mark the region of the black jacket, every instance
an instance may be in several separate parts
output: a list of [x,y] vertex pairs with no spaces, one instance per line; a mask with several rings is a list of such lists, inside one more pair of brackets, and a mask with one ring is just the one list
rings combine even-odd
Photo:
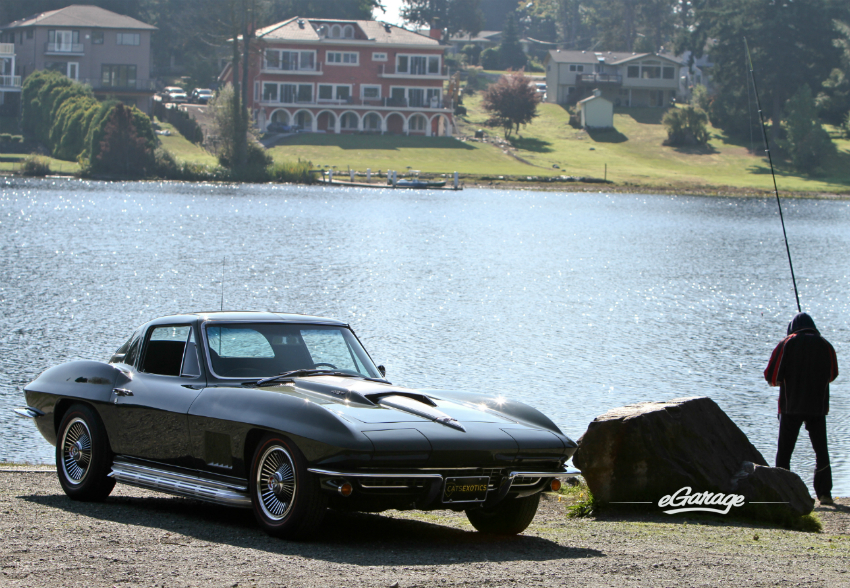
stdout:
[[789,324],[787,337],[776,346],[763,376],[771,386],[780,386],[779,413],[815,416],[828,414],[829,406],[829,385],[838,375],[837,358],[833,347],[826,339],[820,336],[811,317],[805,313],[799,313]]

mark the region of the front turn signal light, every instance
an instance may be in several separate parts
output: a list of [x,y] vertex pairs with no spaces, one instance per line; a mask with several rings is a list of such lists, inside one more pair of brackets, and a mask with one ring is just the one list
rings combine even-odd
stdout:
[[553,479],[550,484],[551,491],[556,492],[560,490],[562,486],[561,481],[558,479]]
[[349,482],[345,482],[338,487],[338,493],[344,497],[347,497],[351,495],[353,491],[353,486]]

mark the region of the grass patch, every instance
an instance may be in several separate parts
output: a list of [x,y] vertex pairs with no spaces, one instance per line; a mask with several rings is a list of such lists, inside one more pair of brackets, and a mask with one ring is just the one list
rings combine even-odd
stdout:
[[170,131],[171,135],[157,135],[163,148],[169,152],[175,160],[188,163],[194,163],[214,167],[218,165],[216,157],[208,152],[200,146],[192,143],[180,134],[173,125],[166,122],[158,122],[159,129]]
[[276,162],[300,160],[312,161],[316,167],[336,167],[338,172],[352,168],[362,172],[371,167],[372,171],[393,169],[403,173],[407,167],[429,173],[450,173],[457,171],[463,174],[529,174],[533,167],[518,161],[493,145],[460,141],[450,137],[400,136],[388,135],[343,135],[304,133],[285,138],[269,151]]
[[[31,154],[19,153],[17,154],[0,154],[0,172],[12,172],[17,173],[23,170],[27,158],[31,157]],[[61,160],[45,156],[39,156],[42,160],[48,164],[52,174],[75,174],[79,172],[80,168],[79,163]]]

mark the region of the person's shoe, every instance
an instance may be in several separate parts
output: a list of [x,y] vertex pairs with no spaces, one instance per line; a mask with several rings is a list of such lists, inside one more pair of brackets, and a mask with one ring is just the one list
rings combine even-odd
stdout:
[[834,502],[832,496],[828,494],[823,496],[818,497],[819,502],[821,506],[829,506],[834,505]]

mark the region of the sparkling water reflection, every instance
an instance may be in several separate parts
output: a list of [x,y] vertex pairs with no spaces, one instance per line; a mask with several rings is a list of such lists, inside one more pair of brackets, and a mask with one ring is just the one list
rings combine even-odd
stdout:
[[[226,309],[271,309],[330,316],[350,321],[375,360],[387,366],[389,378],[397,384],[503,393],[544,409],[571,437],[578,438],[593,418],[611,408],[633,402],[696,395],[712,396],[772,463],[776,438],[776,392],[764,383],[761,373],[795,308],[775,202],[769,199],[549,193],[525,191],[403,192],[287,186],[242,186],[166,183],[114,183],[0,179],[0,231],[3,262],[0,268],[0,392],[1,460],[52,461],[52,450],[30,423],[7,410],[22,403],[21,387],[46,368],[71,359],[106,359],[139,323],[167,313],[220,308],[222,274]],[[848,267],[850,202],[795,200],[784,204],[802,302],[837,350],[843,370],[850,341],[850,316]],[[846,375],[833,384],[829,432],[837,495],[850,494],[850,405]],[[814,455],[803,434],[791,465],[810,484]]]

